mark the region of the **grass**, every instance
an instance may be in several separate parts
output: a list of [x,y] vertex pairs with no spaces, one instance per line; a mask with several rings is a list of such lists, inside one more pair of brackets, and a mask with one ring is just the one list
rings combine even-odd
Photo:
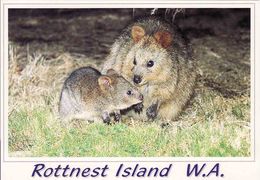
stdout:
[[57,114],[59,96],[62,84],[67,75],[75,68],[91,64],[97,67],[93,59],[83,58],[79,60],[74,58],[69,54],[62,53],[58,56],[54,58],[46,60],[44,56],[36,52],[32,54],[22,51],[21,47],[11,44],[9,48],[9,101],[8,124],[8,135],[9,152],[11,156],[37,156],[81,157],[88,156],[94,157],[119,156],[148,157],[155,156],[192,157],[206,156],[215,157],[225,157],[250,156],[250,100],[249,95],[238,96],[231,98],[225,98],[219,93],[204,86],[199,82],[195,92],[195,96],[191,103],[181,115],[178,121],[173,122],[171,126],[162,129],[159,124],[155,122],[151,123],[139,122],[132,119],[125,120],[125,122],[111,125],[99,124],[88,124],[83,121],[75,121],[67,126],[61,125]]

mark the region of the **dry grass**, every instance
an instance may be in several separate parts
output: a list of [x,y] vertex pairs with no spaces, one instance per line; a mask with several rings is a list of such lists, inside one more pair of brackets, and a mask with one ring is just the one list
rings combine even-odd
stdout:
[[218,92],[204,86],[199,82],[195,92],[195,97],[176,122],[170,127],[163,129],[156,123],[146,123],[130,120],[126,124],[122,123],[110,126],[93,124],[87,124],[83,122],[76,122],[65,128],[60,125],[57,113],[59,96],[62,84],[67,75],[75,68],[90,65],[98,68],[95,60],[84,57],[76,57],[73,55],[65,53],[59,53],[56,57],[48,59],[40,53],[30,53],[29,45],[26,52],[19,45],[10,44],[9,49],[9,110],[8,114],[9,120],[9,152],[14,156],[125,156],[250,156],[250,100],[249,95],[237,96],[230,98],[225,98]]

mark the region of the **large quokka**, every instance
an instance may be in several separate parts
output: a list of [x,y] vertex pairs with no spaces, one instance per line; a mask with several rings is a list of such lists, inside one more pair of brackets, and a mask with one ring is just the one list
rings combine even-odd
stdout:
[[63,122],[70,120],[74,118],[97,122],[101,122],[110,123],[110,115],[113,114],[115,115],[115,120],[119,121],[121,117],[120,110],[126,109],[135,104],[142,103],[143,97],[136,87],[131,84],[121,76],[120,76],[113,70],[109,70],[106,75],[102,75],[99,71],[93,68],[89,67],[84,67],[76,70],[72,72],[70,76],[65,80],[61,93],[60,99],[59,110],[60,116]]
[[133,117],[140,118],[145,120],[158,118],[164,122],[168,122],[174,120],[180,112],[189,99],[193,91],[196,77],[196,72],[191,50],[189,46],[178,31],[176,27],[165,22],[155,17],[147,17],[135,22],[126,28],[113,45],[105,63],[102,72],[105,72],[109,69],[113,69],[139,88],[144,96],[143,107],[142,113],[140,110],[140,106],[136,106],[136,110],[141,114],[135,113]]

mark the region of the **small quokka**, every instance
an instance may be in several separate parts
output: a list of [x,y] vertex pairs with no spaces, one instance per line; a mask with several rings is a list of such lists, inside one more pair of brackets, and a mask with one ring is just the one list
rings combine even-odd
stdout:
[[106,75],[102,75],[99,71],[93,68],[89,67],[83,67],[78,69],[71,73],[69,77],[65,81],[61,93],[60,97],[59,110],[60,118],[64,121],[66,121],[74,118],[78,119],[82,119],[90,121],[110,123],[110,115],[115,115],[115,121],[119,121],[121,118],[120,110],[122,110],[131,107],[131,106],[142,102],[143,97],[136,87],[132,85],[126,80],[121,76],[120,76],[113,70],[109,70]]
[[186,42],[176,26],[175,26],[155,17],[147,17],[139,20],[128,26],[114,43],[104,65],[102,72],[106,73],[108,69],[113,69],[137,87],[144,96],[143,106],[135,106],[135,111],[141,113],[128,113],[134,117],[146,120],[153,119],[159,119],[168,122],[176,119],[177,116],[190,98],[194,87],[196,76],[196,68],[192,56],[192,51],[190,47]]

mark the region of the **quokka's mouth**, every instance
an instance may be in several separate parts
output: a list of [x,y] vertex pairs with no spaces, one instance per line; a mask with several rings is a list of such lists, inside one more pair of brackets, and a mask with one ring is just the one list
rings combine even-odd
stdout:
[[144,102],[138,99],[135,100],[137,101],[132,102],[132,105],[134,105]]
[[144,100],[139,100],[138,98],[138,102],[136,104],[142,103],[143,101]]
[[143,100],[141,100],[137,98],[136,101],[133,102],[132,105],[133,106],[138,104],[143,103]]
[[140,87],[145,85],[149,83],[145,81],[142,82],[138,84],[135,84],[135,86]]

